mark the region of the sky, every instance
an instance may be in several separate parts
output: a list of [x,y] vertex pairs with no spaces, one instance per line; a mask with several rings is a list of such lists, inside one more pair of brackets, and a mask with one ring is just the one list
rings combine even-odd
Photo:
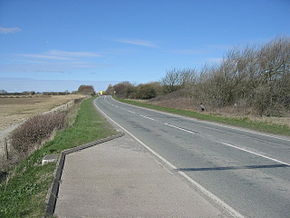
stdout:
[[268,42],[276,37],[290,36],[290,0],[121,0],[0,0],[0,88],[10,92],[21,91],[70,91],[77,90],[78,86],[82,84],[94,85],[96,91],[105,90],[109,83],[114,84],[121,81],[129,81],[135,84],[159,81],[171,68],[201,68],[205,63],[212,64],[218,63],[229,49],[249,45],[258,45]]

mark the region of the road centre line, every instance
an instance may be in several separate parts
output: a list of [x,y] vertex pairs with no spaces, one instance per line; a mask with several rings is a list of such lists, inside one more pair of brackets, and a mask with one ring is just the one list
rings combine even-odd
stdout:
[[269,160],[285,165],[290,166],[290,163],[285,162],[278,160],[274,158],[269,157],[265,155],[257,153],[258,152],[251,151],[247,149],[242,148],[228,143],[222,142],[220,143],[222,144],[229,147],[235,148],[242,151],[252,154],[256,155],[257,156],[262,157]]
[[126,110],[129,112],[133,114],[136,114],[136,112],[130,110]]
[[149,119],[153,121],[154,121],[156,120],[152,118],[145,115],[139,114],[135,112],[124,108],[119,106],[114,105],[110,103],[107,103],[113,106],[114,107],[122,109],[130,113],[139,115],[140,116],[144,118]]
[[154,121],[156,120],[152,118],[141,114],[138,115],[144,118],[149,119],[153,121]]
[[[144,118],[149,119],[153,121],[159,121],[157,120],[156,120],[150,117],[140,114],[139,114],[135,112],[124,108],[119,106],[117,106],[111,103],[109,103],[111,106],[112,104],[112,106],[117,108],[117,107],[122,109],[130,113],[139,115],[140,116]],[[164,125],[174,128],[187,132],[192,134],[196,134],[197,132],[192,131],[185,129],[181,127],[176,126],[168,123],[163,123]],[[202,128],[207,128],[213,130],[217,130],[214,128],[208,127],[204,127]]]
[[[278,160],[274,158],[269,157],[265,155],[257,153],[258,152],[251,151],[247,149],[242,148],[228,143],[222,142],[220,143],[226,146],[230,147],[246,152],[257,156],[262,157],[269,160],[285,165],[290,166],[290,163],[285,162]],[[166,123],[165,123],[164,124],[164,125],[172,127],[191,134],[196,134],[196,133],[189,130],[184,129],[180,127],[170,124]]]
[[[161,114],[164,114],[184,119],[191,120],[198,123],[205,124],[209,124],[213,126],[217,126],[229,129],[238,130],[236,131],[246,132],[252,134],[261,135],[259,136],[264,136],[290,142],[290,139],[274,135],[264,133],[246,129],[239,127],[231,126],[219,123],[216,123],[208,121],[203,120],[199,120],[196,118],[188,117],[180,115],[162,111],[159,111],[155,109],[152,109],[134,105],[128,104],[129,103],[120,102],[116,100],[111,97],[110,99],[112,103],[113,102],[114,102],[118,104],[122,104],[128,106],[150,111]],[[203,127],[201,128],[206,128],[214,130],[218,130],[216,128],[212,127]]]
[[168,123],[164,123],[164,125],[174,128],[178,129],[185,132],[192,134],[197,134],[197,132],[192,131],[179,127]]
[[[250,150],[239,147],[238,146],[223,142],[219,142],[222,144],[226,146],[240,150],[257,156],[273,161],[284,165],[290,166],[290,163],[284,162],[277,159],[273,158],[267,156]],[[192,134],[197,134],[197,132],[192,131],[185,129],[181,127],[176,126],[172,124],[167,123],[163,123],[164,125],[183,131]],[[153,121],[157,121],[156,120],[147,116],[140,114],[138,114],[138,115],[147,119],[149,119]],[[214,128],[208,127],[205,128],[213,129]],[[124,110],[129,111],[129,110],[124,109]]]
[[[185,129],[181,127],[176,126],[168,123],[163,123],[164,125],[174,128],[187,132],[192,134],[196,134],[197,132],[192,131]],[[154,119],[148,116],[140,114],[130,110],[120,107],[118,108],[120,108],[130,113],[139,115],[140,116],[147,119],[154,121],[161,122],[159,121]],[[108,103],[115,107],[117,107],[119,106],[112,105],[114,104]]]
[[97,109],[106,117],[113,123],[133,138],[143,146],[150,152],[160,160],[184,178],[190,183],[194,186],[203,194],[213,201],[222,208],[229,213],[232,217],[243,218],[244,216],[223,201],[215,195],[209,191],[197,182],[190,177],[185,173],[177,170],[178,168],[164,158],[159,154],[152,149],[151,148],[136,137],[129,131],[115,121],[110,117],[95,104],[94,104]]

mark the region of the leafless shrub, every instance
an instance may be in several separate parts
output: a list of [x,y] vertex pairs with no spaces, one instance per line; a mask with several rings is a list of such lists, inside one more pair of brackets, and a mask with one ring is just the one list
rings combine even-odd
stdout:
[[234,49],[228,52],[221,64],[211,67],[206,67],[201,71],[193,90],[193,95],[196,101],[204,102],[214,108],[220,108],[230,106],[245,101],[249,108],[253,108],[259,115],[271,115],[280,116],[282,112],[290,108],[289,100],[290,98],[290,38],[285,38],[276,39],[259,48],[255,47],[247,47],[243,49]]
[[14,149],[20,154],[24,153],[25,154],[34,148],[35,145],[39,143],[46,138],[50,136],[55,129],[60,129],[64,127],[66,112],[59,112],[57,113],[52,113],[37,115],[29,119],[24,123],[12,132],[11,137],[11,144]]
[[78,99],[74,99],[74,104],[78,104],[85,98],[76,98]]
[[167,72],[164,78],[162,78],[161,83],[163,87],[164,91],[164,93],[170,93],[176,91],[180,89],[187,88],[191,88],[196,82],[196,80],[197,78],[195,69],[189,69],[191,68],[183,69],[177,69],[175,68]]
[[169,71],[168,71],[165,76],[161,81],[162,86],[164,87],[164,92],[166,93],[170,93],[176,91],[181,88],[181,84],[182,84],[180,71],[177,70],[177,69],[173,69]]

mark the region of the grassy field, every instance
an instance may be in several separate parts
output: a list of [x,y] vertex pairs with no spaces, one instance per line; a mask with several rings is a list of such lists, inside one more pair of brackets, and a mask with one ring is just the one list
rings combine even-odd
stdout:
[[82,95],[60,95],[56,96],[42,95],[36,95],[30,98],[25,97],[13,98],[0,98],[0,130],[4,129],[12,125],[20,122],[36,114],[51,110],[53,108],[66,103],[74,99],[77,99],[83,97]]
[[196,112],[191,110],[185,110],[160,106],[132,100],[116,98],[116,100],[134,105],[143,107],[157,110],[171,113],[189,117],[196,118],[202,120],[212,121],[214,122],[226,124],[250,129],[269,133],[290,136],[290,130],[289,126],[285,125],[280,125],[278,124],[261,121],[250,120],[249,118],[236,118],[220,116],[209,114]]
[[10,171],[10,179],[7,184],[3,181],[0,186],[0,217],[41,217],[44,215],[45,203],[45,198],[53,178],[53,172],[57,164],[53,163],[42,166],[41,161],[46,154],[59,153],[65,149],[70,148],[102,138],[112,135],[116,132],[95,109],[92,103],[93,99],[92,98],[83,101],[80,108],[76,114],[75,121],[72,126],[64,130],[58,131],[54,139],[48,142],[40,149],[33,153],[30,157],[23,161],[16,167]]

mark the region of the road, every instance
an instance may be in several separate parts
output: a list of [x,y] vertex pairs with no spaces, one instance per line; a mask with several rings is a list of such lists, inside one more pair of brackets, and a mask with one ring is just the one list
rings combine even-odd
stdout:
[[194,187],[204,193],[215,201],[219,201],[230,209],[246,217],[290,217],[290,139],[286,137],[274,136],[222,125],[197,120],[141,108],[119,102],[108,96],[103,96],[95,100],[96,106],[115,122],[135,137],[164,162],[175,170],[188,181],[192,182]]
[[60,186],[55,209],[54,217],[108,217],[112,218],[127,217],[136,217],[140,218],[151,217],[193,217],[212,218],[214,217],[225,218],[229,217],[227,211],[218,208],[193,189],[171,171],[164,167],[143,145],[139,143],[127,134],[123,136],[91,147],[83,150],[66,155]]

